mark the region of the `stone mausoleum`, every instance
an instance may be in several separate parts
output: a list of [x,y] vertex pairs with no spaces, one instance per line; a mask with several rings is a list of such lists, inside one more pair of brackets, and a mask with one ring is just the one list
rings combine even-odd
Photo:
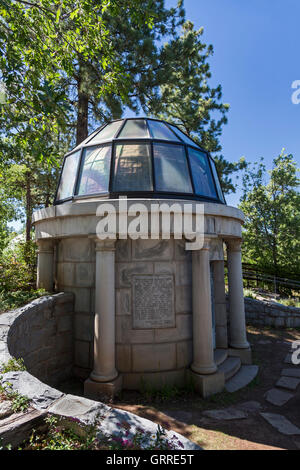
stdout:
[[[244,214],[236,208],[227,206],[221,188],[214,162],[210,155],[177,127],[166,122],[147,118],[135,118],[114,121],[98,129],[65,157],[53,206],[33,213],[38,253],[38,287],[57,292],[73,292],[75,299],[73,322],[73,375],[85,380],[85,396],[98,399],[104,394],[113,394],[121,389],[159,388],[165,386],[183,387],[192,382],[201,395],[205,396],[222,391],[247,364],[251,364],[251,351],[246,337],[241,258],[241,229]],[[118,214],[120,196],[126,196],[128,209],[138,203],[149,209],[154,204],[161,217],[167,211],[166,204],[182,207],[189,202],[195,216],[197,203],[204,205],[203,245],[197,250],[186,250],[186,241],[175,234],[174,214],[170,214],[171,237],[167,239],[162,236],[132,239],[121,237],[118,226],[116,239],[101,240],[96,236],[99,217],[96,212],[102,204],[112,204]],[[224,249],[227,254],[229,301],[226,305],[224,273]]]

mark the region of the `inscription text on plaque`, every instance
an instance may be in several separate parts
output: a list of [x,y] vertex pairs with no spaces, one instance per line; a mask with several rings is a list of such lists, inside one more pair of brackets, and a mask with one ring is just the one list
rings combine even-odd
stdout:
[[132,277],[133,287],[133,328],[139,329],[156,328],[166,328],[175,327],[174,296],[174,283],[172,275],[137,275]]

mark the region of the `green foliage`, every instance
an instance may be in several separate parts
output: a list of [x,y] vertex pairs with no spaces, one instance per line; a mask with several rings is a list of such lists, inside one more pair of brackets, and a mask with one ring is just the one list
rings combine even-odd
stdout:
[[158,388],[147,382],[142,378],[140,382],[140,391],[142,395],[148,402],[152,402],[161,403],[168,401],[177,401],[183,399],[191,393],[193,394],[195,391],[195,386],[193,378],[190,378],[187,382],[184,387],[178,387],[174,385],[172,386],[165,384]]
[[180,390],[175,386],[164,385],[159,389],[154,388],[154,387],[142,380],[141,383],[141,392],[145,397],[148,401],[153,401],[162,402],[179,397],[181,394],[182,396],[182,390]]
[[0,367],[0,371],[1,373],[5,373],[13,371],[25,371],[26,369],[24,362],[22,358],[17,359],[13,357],[10,359],[5,363],[1,363]]
[[96,123],[102,123],[121,116],[126,105],[136,112],[152,89],[156,88],[168,75],[158,43],[164,38],[176,36],[176,28],[183,23],[184,13],[179,1],[177,8],[165,9],[164,0],[155,1],[149,0],[106,0],[98,4],[90,0],[56,0],[50,3],[46,0],[10,2],[5,0],[0,5],[0,78],[6,86],[7,102],[0,106],[0,164],[3,168],[0,172],[0,199],[3,185],[6,204],[9,199],[20,209],[11,215],[6,208],[0,224],[0,250],[2,238],[4,244],[8,221],[21,215],[26,218],[26,239],[30,240],[31,214],[34,209],[51,204],[63,155],[75,140],[79,143],[87,136],[88,129]]
[[[0,376],[0,397],[5,399],[11,401],[11,407],[14,413],[24,412],[28,409],[30,401],[27,397],[22,395],[18,392],[13,389],[11,383],[4,381],[2,376]],[[26,370],[23,359],[10,358],[7,362],[0,365],[0,373],[3,374],[13,371],[22,371]]]
[[288,298],[286,299],[278,299],[277,302],[286,306],[294,307],[299,308],[300,308],[300,301],[294,298]]
[[9,115],[12,126],[17,123],[25,123],[35,132],[38,143],[48,134],[51,138],[60,132],[76,130],[78,143],[86,136],[89,117],[94,115],[103,122],[113,115],[120,114],[124,105],[135,107],[148,88],[155,85],[156,65],[160,68],[157,51],[157,41],[175,32],[176,24],[181,24],[184,13],[181,7],[166,9],[163,0],[156,1],[148,0],[114,0],[96,3],[91,0],[55,0],[49,4],[48,0],[38,0],[34,3],[22,2],[2,2],[0,9],[0,49],[3,57],[0,63],[0,68],[7,91],[8,99],[7,105],[3,106],[3,114]]
[[13,391],[10,391],[8,395],[9,398],[12,402],[12,406],[11,406],[14,413],[23,412],[27,411],[30,401],[27,397],[22,395],[17,392]]
[[[220,85],[214,88],[209,85],[211,74],[208,61],[214,49],[202,41],[203,29],[196,31],[191,22],[185,21],[185,13],[180,0],[175,8],[166,8],[164,0],[106,0],[99,3],[89,0],[37,0],[33,2],[3,0],[0,4],[0,78],[6,86],[7,102],[0,105],[0,253],[7,241],[7,223],[15,218],[26,218],[26,241],[30,240],[32,210],[51,205],[63,155],[71,145],[83,141],[91,127],[121,117],[126,106],[137,113],[142,109],[148,113],[173,121],[198,140],[203,147],[212,152],[220,151],[219,137],[227,118],[228,105],[221,102],[222,92]],[[224,192],[235,191],[230,175],[243,167],[244,162],[230,163],[221,156],[215,159]]]
[[244,297],[254,299],[256,298],[255,294],[251,289],[245,288],[243,290],[244,293]]
[[36,278],[36,246],[34,242],[25,242],[19,241],[14,244],[12,239],[9,244],[0,255],[0,312],[17,308],[47,293],[44,289],[35,290]]
[[0,170],[0,254],[7,245],[9,240],[10,233],[9,235],[8,222],[11,221],[16,215],[16,211],[13,200],[7,196],[7,185],[1,184],[2,177],[1,172],[1,167]]
[[47,293],[43,288],[38,290],[14,291],[7,291],[0,292],[0,313],[14,309],[22,306],[34,300],[39,297],[43,296]]
[[[11,299],[13,300],[13,292],[20,291],[32,291],[35,285],[36,269],[36,245],[32,242],[20,242],[13,248],[8,248],[4,250],[0,256],[0,294],[6,292],[8,296],[12,295]],[[17,295],[15,300],[18,300],[19,295]],[[4,298],[8,299],[10,297],[5,296]]]
[[76,432],[72,429],[60,425],[59,419],[54,416],[49,416],[44,419],[48,427],[48,431],[44,434],[40,436],[34,429],[29,441],[22,446],[23,449],[36,450],[97,450],[98,441],[96,437],[96,428],[87,428],[85,433]]
[[252,168],[248,168],[243,179],[244,192],[240,206],[246,217],[243,234],[243,260],[250,263],[254,261],[256,265],[276,275],[299,276],[300,270],[300,195],[297,189],[299,185],[299,179],[297,175],[297,168],[292,155],[283,152],[273,161],[273,169],[269,172],[270,178],[267,184],[264,179],[266,171],[265,165],[261,162]]
[[[232,192],[235,193],[236,191],[236,187],[233,183],[232,179],[232,175],[244,170],[247,168],[247,163],[244,157],[241,157],[238,162],[230,162],[223,157],[223,155],[219,155],[214,157],[214,159],[221,184],[222,189],[224,194],[228,194]],[[238,175],[236,177],[238,180]]]
[[[212,152],[220,151],[220,146],[218,140],[222,127],[227,121],[226,114],[230,106],[221,102],[222,94],[221,85],[211,89],[208,82],[211,76],[208,60],[213,53],[213,46],[205,44],[202,40],[204,29],[195,30],[192,22],[186,21],[182,27],[182,35],[178,38],[172,38],[164,47],[165,62],[173,65],[168,69],[169,75],[168,80],[160,86],[160,94],[149,103],[149,110],[160,116],[171,120],[178,125],[189,135],[194,136],[202,147]],[[212,118],[212,113],[220,115],[218,122]]]
[[107,437],[100,436],[97,432],[97,427],[83,425],[78,419],[73,419],[77,426],[76,428],[68,426],[55,416],[48,416],[45,420],[49,430],[44,434],[40,435],[34,430],[29,440],[21,446],[21,450],[118,450],[174,450],[175,444],[184,447],[174,435],[172,439],[167,439],[164,429],[158,424],[156,434],[152,434],[142,429],[138,429],[133,435],[130,430],[131,426],[127,422],[119,423],[120,431],[118,435]]

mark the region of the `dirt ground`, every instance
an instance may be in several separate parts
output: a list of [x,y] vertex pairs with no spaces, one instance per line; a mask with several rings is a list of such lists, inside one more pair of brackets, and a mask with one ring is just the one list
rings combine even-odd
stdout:
[[[274,428],[260,416],[259,411],[283,415],[295,425],[300,427],[300,384],[294,397],[286,404],[280,407],[272,405],[265,400],[264,393],[274,387],[281,374],[282,368],[297,367],[284,363],[284,359],[290,350],[292,342],[300,339],[300,329],[276,329],[248,326],[248,340],[251,345],[253,353],[253,363],[259,365],[259,373],[252,383],[240,391],[233,393],[224,392],[204,400],[191,391],[165,390],[159,396],[149,392],[142,393],[130,391],[125,391],[109,405],[129,411],[180,433],[207,450],[300,450],[300,436],[287,436],[282,434]],[[253,400],[259,402],[262,407],[258,412],[251,413],[247,418],[229,421],[212,419],[201,415],[204,410],[225,408]],[[83,393],[82,386],[79,382],[59,387],[62,391],[79,395]]]
[[[259,373],[252,383],[244,389],[232,394],[225,392],[205,400],[190,392],[186,392],[173,396],[146,396],[133,392],[123,392],[121,397],[114,402],[113,406],[127,410],[166,426],[182,434],[207,450],[259,450],[282,449],[295,450],[300,449],[300,436],[286,436],[280,433],[262,418],[258,411],[244,419],[229,421],[213,420],[202,415],[202,411],[206,409],[219,409],[247,401],[254,400],[259,402],[263,406],[260,411],[274,413],[283,415],[295,425],[300,427],[300,385],[296,394],[286,405],[279,407],[268,403],[264,398],[264,393],[273,387],[281,375],[282,368],[296,367],[283,362],[290,349],[292,342],[300,339],[300,331],[295,329],[275,329],[248,327],[248,338],[253,350],[253,362],[259,366]],[[263,344],[266,340],[267,344]]]

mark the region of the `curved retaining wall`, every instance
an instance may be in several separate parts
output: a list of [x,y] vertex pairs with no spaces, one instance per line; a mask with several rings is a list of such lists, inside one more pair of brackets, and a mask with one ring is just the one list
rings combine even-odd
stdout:
[[244,298],[245,306],[246,319],[248,323],[252,323],[257,325],[279,327],[284,327],[291,328],[300,327],[300,308],[286,306],[270,301],[262,301],[248,298]]
[[[13,356],[17,358],[23,358],[27,371],[14,371],[0,374],[0,383],[10,383],[12,388],[20,394],[29,398],[32,412],[28,414],[26,425],[0,426],[0,439],[3,446],[10,444],[15,448],[31,435],[33,426],[37,429],[42,423],[42,419],[49,413],[57,416],[63,419],[66,426],[76,427],[76,420],[83,424],[96,426],[99,437],[120,436],[120,422],[124,424],[129,433],[128,439],[133,437],[139,429],[143,429],[150,443],[157,430],[156,423],[125,411],[112,408],[103,403],[72,395],[63,393],[49,385],[68,378],[72,374],[73,360],[73,333],[72,329],[74,296],[69,293],[60,293],[38,299],[23,307],[0,315],[0,370],[2,363],[6,363]],[[174,449],[201,450],[199,446],[176,432],[166,430],[165,439],[174,445]]]
[[12,356],[16,358],[22,358],[28,372],[46,383],[54,385],[72,376],[73,358],[73,309],[74,298],[73,294],[58,293],[52,296],[42,297],[19,309],[0,315],[0,363],[5,362]]

